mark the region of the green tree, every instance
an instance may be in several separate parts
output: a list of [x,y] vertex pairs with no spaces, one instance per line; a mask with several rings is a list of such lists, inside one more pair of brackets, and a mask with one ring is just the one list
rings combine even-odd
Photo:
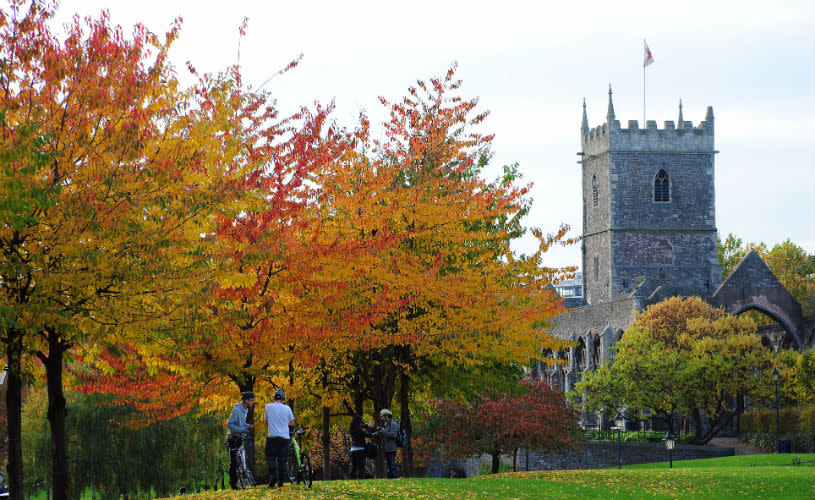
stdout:
[[809,348],[802,351],[791,350],[781,350],[773,359],[773,365],[779,372],[779,391],[782,406],[787,407],[810,405],[815,403],[815,349]]
[[748,318],[727,315],[722,309],[713,308],[698,297],[684,298],[674,297],[649,307],[637,316],[618,344],[614,362],[586,375],[585,379],[576,385],[575,391],[588,410],[607,409],[624,406],[637,410],[647,410],[672,425],[673,415],[680,411],[693,420],[696,428],[695,444],[704,444],[729,423],[733,417],[744,410],[738,406],[731,408],[730,401],[743,395],[758,399],[767,392],[770,354],[755,334],[755,324]]
[[[171,419],[136,428],[128,425],[137,420],[137,411],[133,407],[116,403],[117,398],[104,395],[86,395],[75,392],[67,392],[66,434],[69,445],[69,471],[72,479],[69,494],[70,499],[79,499],[84,490],[93,489],[104,499],[116,499],[122,496],[145,496],[149,494],[168,495],[178,491],[180,486],[191,488],[214,485],[228,465],[223,450],[223,433],[220,419],[213,415],[194,412]],[[47,405],[45,393],[41,390],[33,390],[26,399],[23,424],[27,489],[32,492],[47,490],[50,486],[49,458],[50,454],[49,431],[45,416]]]

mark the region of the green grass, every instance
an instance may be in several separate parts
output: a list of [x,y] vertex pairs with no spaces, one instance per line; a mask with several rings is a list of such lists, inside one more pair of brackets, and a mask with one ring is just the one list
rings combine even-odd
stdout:
[[[616,469],[508,473],[464,479],[411,479],[315,482],[312,490],[289,484],[281,490],[271,490],[263,486],[244,491],[218,491],[184,496],[184,500],[225,500],[308,499],[317,500],[418,499],[425,500],[446,499],[674,499],[798,499],[815,500],[815,455],[755,455],[703,460],[675,462],[671,470],[666,463],[632,466]],[[793,457],[801,457],[802,466],[791,466]]]

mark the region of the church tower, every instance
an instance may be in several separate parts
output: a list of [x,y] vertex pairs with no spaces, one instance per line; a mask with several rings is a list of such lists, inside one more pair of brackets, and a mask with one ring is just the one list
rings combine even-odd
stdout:
[[712,107],[708,107],[705,119],[696,127],[683,119],[681,100],[678,123],[666,121],[663,129],[658,129],[655,121],[648,120],[642,130],[636,120],[629,120],[627,128],[622,128],[614,112],[611,87],[605,123],[595,128],[589,129],[585,101],[581,126],[583,209],[582,265],[585,301],[591,305],[628,296],[647,279],[658,280],[681,290],[683,294],[709,297],[721,283],[721,270],[717,255],[715,215],[714,171],[714,120]]

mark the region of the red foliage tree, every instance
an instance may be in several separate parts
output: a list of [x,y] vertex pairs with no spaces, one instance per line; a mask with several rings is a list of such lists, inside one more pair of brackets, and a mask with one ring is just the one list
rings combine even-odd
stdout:
[[513,394],[480,395],[478,400],[470,404],[460,400],[438,400],[433,403],[431,412],[417,425],[417,434],[424,454],[440,451],[445,459],[461,459],[484,453],[492,455],[491,473],[498,473],[500,454],[514,452],[521,448],[539,451],[559,451],[573,446],[577,436],[577,412],[567,405],[562,395],[541,381],[522,381],[520,392]]

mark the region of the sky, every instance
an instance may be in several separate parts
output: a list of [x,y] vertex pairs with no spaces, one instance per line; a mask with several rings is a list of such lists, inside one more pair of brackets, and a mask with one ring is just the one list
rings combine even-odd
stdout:
[[[526,182],[532,182],[533,207],[525,224],[552,233],[563,223],[570,225],[573,237],[582,233],[581,175],[578,160],[582,103],[585,97],[590,128],[605,121],[609,85],[613,87],[616,117],[624,125],[643,116],[643,39],[647,40],[655,61],[646,69],[646,119],[658,121],[676,120],[681,98],[684,118],[698,125],[711,105],[715,116],[716,222],[720,237],[732,233],[748,242],[766,242],[769,246],[789,239],[815,254],[815,19],[812,0],[639,2],[461,1],[284,1],[63,0],[56,19],[59,26],[75,14],[95,16],[107,8],[113,21],[127,29],[137,22],[162,35],[178,15],[184,19],[181,36],[172,49],[171,59],[183,75],[188,60],[200,71],[220,72],[239,61],[245,82],[257,87],[301,53],[304,57],[297,68],[266,83],[283,112],[316,102],[336,104],[335,121],[352,128],[363,109],[375,123],[386,118],[377,98],[399,99],[416,80],[441,76],[456,61],[464,98],[478,97],[480,109],[491,112],[481,130],[494,134],[491,177],[498,176],[500,166],[517,162]],[[550,250],[544,263],[551,266],[580,265],[579,246]],[[531,252],[535,242],[530,238],[515,242],[517,252]],[[249,19],[248,30],[239,45],[238,29],[244,16]]]

